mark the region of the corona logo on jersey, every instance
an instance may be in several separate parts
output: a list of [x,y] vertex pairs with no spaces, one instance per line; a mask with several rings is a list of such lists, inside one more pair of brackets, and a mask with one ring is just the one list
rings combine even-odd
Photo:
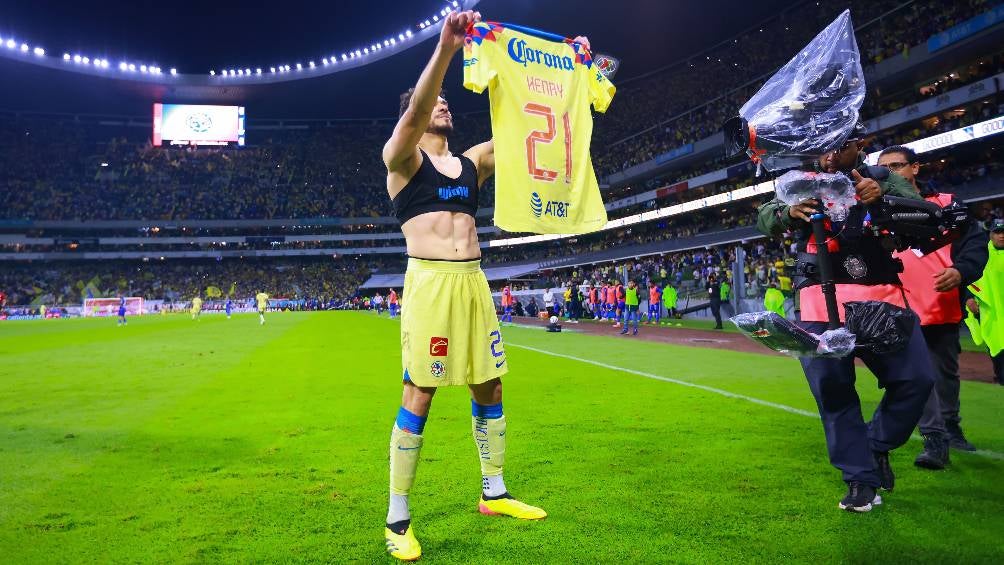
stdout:
[[526,67],[528,63],[533,63],[556,69],[570,71],[574,70],[574,64],[571,57],[548,53],[538,49],[530,48],[525,40],[513,37],[508,43],[508,51],[510,58]]
[[[511,24],[478,22],[468,29],[464,47],[464,87],[479,93],[489,88],[495,157],[495,226],[510,232],[579,234],[599,230],[606,224],[607,216],[591,161],[592,108],[599,112],[606,111],[616,89],[593,65],[593,59],[584,45],[557,36]],[[511,206],[513,202],[529,202],[529,206]]]

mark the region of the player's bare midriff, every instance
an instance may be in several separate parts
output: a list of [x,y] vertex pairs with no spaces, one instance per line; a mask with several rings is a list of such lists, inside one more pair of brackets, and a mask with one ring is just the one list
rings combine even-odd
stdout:
[[481,255],[474,218],[465,213],[446,211],[437,211],[418,215],[405,222],[401,228],[405,237],[408,256],[422,259],[445,260],[472,260],[479,259]]

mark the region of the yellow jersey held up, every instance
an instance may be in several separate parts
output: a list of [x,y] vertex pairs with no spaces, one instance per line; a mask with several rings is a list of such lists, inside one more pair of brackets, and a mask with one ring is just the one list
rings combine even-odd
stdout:
[[617,90],[592,62],[591,53],[581,44],[523,27],[492,22],[478,22],[469,29],[464,46],[464,86],[478,94],[489,88],[490,107],[495,156],[495,226],[508,231],[547,234],[578,234],[599,230],[607,223],[607,217],[590,157],[592,125],[591,105],[598,112],[605,112]]

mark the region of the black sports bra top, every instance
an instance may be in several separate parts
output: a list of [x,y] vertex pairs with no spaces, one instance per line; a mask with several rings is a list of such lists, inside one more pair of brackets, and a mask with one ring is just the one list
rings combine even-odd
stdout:
[[462,165],[461,174],[455,180],[443,174],[434,166],[426,153],[420,149],[422,161],[419,169],[407,184],[392,200],[394,214],[401,224],[420,214],[437,211],[451,211],[465,213],[474,217],[478,208],[478,176],[476,167],[470,159],[462,155],[458,155]]

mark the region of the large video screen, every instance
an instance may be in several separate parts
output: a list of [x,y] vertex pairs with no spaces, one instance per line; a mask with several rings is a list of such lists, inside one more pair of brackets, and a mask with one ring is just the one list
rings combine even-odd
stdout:
[[225,145],[232,142],[243,147],[245,140],[245,110],[243,106],[165,104],[155,103],[154,108],[153,131],[153,145],[160,146],[166,141],[172,144],[191,145]]

